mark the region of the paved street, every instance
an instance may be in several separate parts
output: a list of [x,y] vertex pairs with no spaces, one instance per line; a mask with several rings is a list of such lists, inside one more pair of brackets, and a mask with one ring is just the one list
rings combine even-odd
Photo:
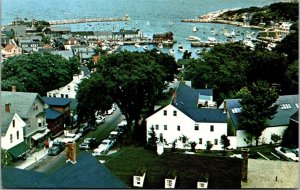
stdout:
[[[91,131],[87,134],[80,138],[76,143],[76,151],[77,157],[82,151],[86,151],[85,150],[81,150],[78,148],[79,144],[83,142],[84,138],[91,137],[95,137],[97,140],[99,145],[102,140],[103,140],[107,138],[110,132],[116,128],[118,123],[123,119],[119,109],[115,109],[117,110],[111,115],[106,115],[106,119],[104,123],[99,125],[95,131]],[[51,173],[66,163],[66,157],[64,152],[63,152],[56,156],[47,156],[40,160],[36,163],[27,168],[27,170],[33,170],[46,173]],[[92,149],[88,151],[92,152]]]

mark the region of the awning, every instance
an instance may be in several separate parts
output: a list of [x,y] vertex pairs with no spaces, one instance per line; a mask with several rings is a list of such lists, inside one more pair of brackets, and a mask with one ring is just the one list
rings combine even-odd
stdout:
[[21,156],[27,152],[30,148],[25,142],[23,142],[19,144],[8,150],[8,151],[12,156],[16,158]]
[[34,140],[37,140],[43,137],[49,133],[51,131],[47,128],[43,133],[38,133],[32,136],[33,141]]

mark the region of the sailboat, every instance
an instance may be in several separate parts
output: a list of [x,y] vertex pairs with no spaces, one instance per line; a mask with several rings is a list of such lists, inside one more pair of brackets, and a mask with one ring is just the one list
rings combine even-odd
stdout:
[[193,32],[197,32],[199,30],[195,25],[192,29]]

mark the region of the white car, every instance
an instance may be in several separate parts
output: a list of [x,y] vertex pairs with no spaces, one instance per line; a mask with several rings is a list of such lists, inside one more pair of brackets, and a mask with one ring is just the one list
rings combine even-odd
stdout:
[[96,124],[100,124],[104,123],[104,122],[106,118],[103,116],[100,116],[96,117]]
[[298,155],[288,148],[284,147],[278,147],[274,149],[276,150],[275,151],[279,154],[284,157],[292,160],[298,162],[299,158]]
[[101,144],[97,147],[99,148],[94,149],[93,153],[91,154],[94,156],[104,155],[113,145],[114,141],[113,141],[106,139],[104,140],[103,140]]

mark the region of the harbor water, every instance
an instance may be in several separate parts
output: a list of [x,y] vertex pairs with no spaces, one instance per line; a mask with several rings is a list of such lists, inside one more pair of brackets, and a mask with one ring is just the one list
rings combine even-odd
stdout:
[[[1,4],[2,12],[1,25],[7,25],[17,18],[31,20],[31,19],[52,21],[53,20],[78,19],[87,18],[119,18],[127,15],[130,17],[130,21],[110,22],[93,22],[63,25],[59,25],[71,27],[72,31],[118,31],[121,29],[141,29],[144,35],[150,38],[156,33],[162,33],[170,31],[174,33],[174,37],[177,42],[173,47],[165,47],[161,50],[167,53],[170,48],[176,49],[175,53],[176,59],[182,58],[182,53],[178,53],[177,49],[179,42],[183,47],[192,52],[192,57],[197,57],[195,51],[197,48],[191,47],[191,42],[186,39],[189,35],[198,37],[203,41],[207,41],[208,37],[213,37],[220,41],[225,41],[226,37],[220,33],[225,31],[229,32],[233,30],[242,34],[257,32],[257,30],[229,25],[224,24],[202,23],[193,23],[181,22],[182,19],[194,19],[200,16],[208,13],[225,9],[231,9],[244,8],[254,6],[260,7],[282,1],[278,0],[178,0],[174,1],[168,0],[114,0],[112,1],[102,0],[13,0],[2,0]],[[137,48],[134,46],[123,46],[122,49],[127,49],[133,51],[143,51],[143,48]],[[191,31],[194,26],[200,29],[196,32]],[[240,39],[245,38],[245,35],[240,35],[235,38]],[[154,45],[149,45],[149,48],[158,48]],[[214,35],[212,32],[213,28],[215,31]]]

